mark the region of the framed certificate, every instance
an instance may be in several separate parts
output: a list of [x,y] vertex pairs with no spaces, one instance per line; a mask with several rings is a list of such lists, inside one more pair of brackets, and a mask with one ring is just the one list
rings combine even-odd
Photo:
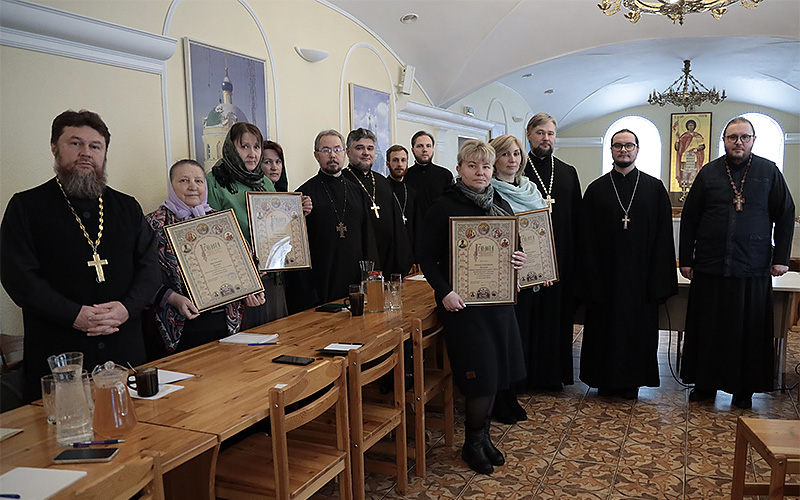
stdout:
[[258,269],[263,271],[310,268],[311,262],[307,231],[302,209],[301,193],[247,192],[248,216],[252,241]]
[[165,226],[167,238],[176,256],[181,273],[192,301],[201,312],[242,298],[250,294],[263,291],[263,286],[257,270],[253,263],[247,246],[232,210],[223,211]]
[[518,274],[521,288],[529,287],[540,284],[546,281],[558,281],[558,271],[550,212],[548,208],[543,208],[517,214],[519,221],[519,235],[523,251],[527,254],[527,261]]
[[467,305],[485,305],[512,304],[516,302],[516,275],[511,260],[518,238],[517,217],[450,217],[450,246],[452,287]]

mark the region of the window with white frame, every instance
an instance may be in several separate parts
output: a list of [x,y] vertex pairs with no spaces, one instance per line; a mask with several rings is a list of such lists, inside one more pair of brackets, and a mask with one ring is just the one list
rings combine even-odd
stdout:
[[634,115],[630,115],[621,118],[612,123],[606,132],[603,141],[603,175],[613,168],[613,162],[611,154],[611,137],[620,130],[627,129],[633,131],[639,140],[639,152],[634,164],[641,171],[658,179],[662,177],[661,167],[662,159],[662,144],[661,135],[656,126],[649,119]]
[[[748,119],[752,123],[755,130],[756,139],[753,145],[752,153],[775,162],[779,170],[783,172],[785,140],[785,134],[780,124],[770,116],[762,113],[750,112],[738,116]],[[723,133],[724,129],[720,134],[718,149],[720,157],[725,154]]]

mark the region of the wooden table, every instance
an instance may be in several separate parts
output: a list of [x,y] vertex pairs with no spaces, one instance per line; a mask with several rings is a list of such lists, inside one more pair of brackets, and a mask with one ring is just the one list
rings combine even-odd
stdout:
[[[83,488],[85,484],[102,480],[104,484],[115,485],[114,476],[122,473],[125,464],[141,456],[143,449],[158,452],[161,456],[166,493],[173,498],[213,498],[212,482],[199,481],[197,477],[207,477],[212,473],[218,449],[218,442],[215,436],[205,433],[194,432],[139,422],[124,438],[125,442],[114,446],[119,448],[119,453],[112,461],[105,463],[95,463],[54,465],[52,461],[54,457],[67,448],[59,447],[56,442],[56,426],[47,424],[43,406],[28,405],[0,414],[0,426],[4,428],[18,428],[24,431],[2,441],[0,445],[0,475],[17,467],[28,467],[79,470],[88,472],[86,476],[60,492],[53,498],[67,498]],[[109,498],[115,494],[112,489],[108,492]]]

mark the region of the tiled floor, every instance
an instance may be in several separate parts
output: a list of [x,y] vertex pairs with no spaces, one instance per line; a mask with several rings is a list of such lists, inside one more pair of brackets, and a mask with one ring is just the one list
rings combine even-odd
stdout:
[[[519,396],[530,418],[515,425],[493,425],[493,440],[506,456],[506,464],[489,476],[473,473],[460,458],[460,446],[463,442],[463,423],[457,422],[456,447],[446,448],[440,435],[432,436],[428,459],[428,474],[424,479],[416,476],[410,459],[409,490],[403,498],[395,491],[393,478],[374,474],[367,477],[367,498],[372,499],[573,499],[610,500],[633,499],[706,500],[730,498],[736,420],[738,416],[785,419],[799,419],[797,390],[754,395],[752,410],[740,410],[731,406],[731,395],[719,392],[714,403],[689,403],[687,390],[672,378],[667,359],[669,336],[663,331],[659,354],[661,365],[661,388],[642,388],[636,401],[600,398],[596,391],[579,382],[559,393],[538,393]],[[768,480],[770,470],[759,456],[751,453],[747,477]],[[791,332],[786,365],[791,372],[800,360],[800,334]],[[576,380],[581,336],[577,330],[575,345]],[[789,387],[797,383],[798,376],[791,374],[786,382]],[[674,359],[675,341],[674,337],[670,356]]]

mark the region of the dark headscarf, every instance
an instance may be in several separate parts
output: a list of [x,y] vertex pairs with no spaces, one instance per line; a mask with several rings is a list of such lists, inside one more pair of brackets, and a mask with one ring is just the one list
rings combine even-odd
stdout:
[[240,156],[232,139],[230,130],[225,139],[222,150],[222,156],[212,168],[212,173],[217,182],[232,194],[237,194],[238,190],[235,185],[236,182],[243,184],[255,191],[264,191],[264,174],[260,167],[260,159],[257,167],[253,171],[248,170],[244,162]]

